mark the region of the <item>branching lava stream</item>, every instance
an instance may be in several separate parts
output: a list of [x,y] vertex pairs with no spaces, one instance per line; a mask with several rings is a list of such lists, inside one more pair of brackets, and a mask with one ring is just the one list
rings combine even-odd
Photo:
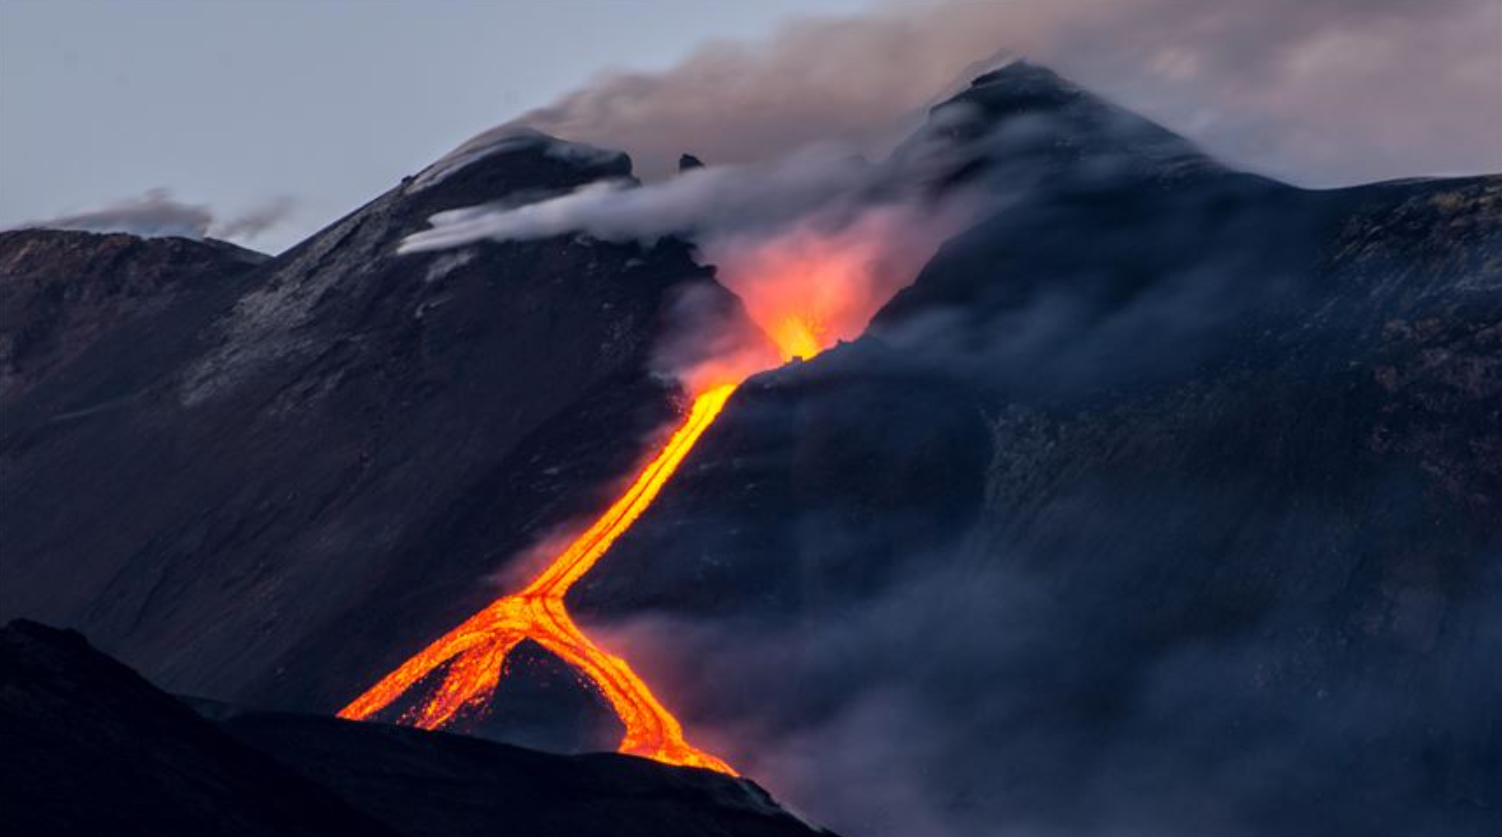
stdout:
[[340,718],[365,719],[384,708],[440,666],[449,664],[440,688],[424,702],[405,713],[400,721],[431,730],[447,724],[463,707],[486,702],[498,684],[507,655],[522,639],[531,639],[576,668],[599,688],[627,729],[618,750],[672,764],[706,768],[734,775],[735,771],[722,760],[687,744],[680,723],[657,699],[624,660],[601,649],[578,628],[564,608],[564,595],[643,513],[723,407],[737,386],[727,383],[697,396],[688,417],[619,499],[520,592],[501,598],[412,657],[339,712]]

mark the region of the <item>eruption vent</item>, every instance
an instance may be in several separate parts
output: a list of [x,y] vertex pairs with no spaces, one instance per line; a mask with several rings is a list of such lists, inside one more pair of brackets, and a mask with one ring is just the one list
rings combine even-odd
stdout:
[[838,340],[852,338],[864,329],[874,312],[912,278],[950,230],[952,221],[937,207],[894,205],[866,208],[854,218],[813,216],[790,224],[770,233],[712,235],[700,244],[705,255],[720,268],[718,278],[743,301],[747,314],[775,345],[783,363],[797,358],[810,359]]

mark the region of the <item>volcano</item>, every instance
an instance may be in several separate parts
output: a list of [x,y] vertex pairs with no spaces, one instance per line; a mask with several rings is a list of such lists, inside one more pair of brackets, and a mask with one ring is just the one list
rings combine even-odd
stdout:
[[[563,560],[695,415],[695,396],[661,371],[661,347],[678,344],[685,300],[719,332],[765,328],[689,240],[615,241],[580,233],[397,253],[436,216],[535,203],[603,182],[634,184],[627,156],[535,134],[484,135],[274,259],[202,243],[36,230],[0,237],[0,323],[47,322],[37,333],[12,331],[0,418],[0,614],[72,626],[165,690],[270,710],[400,720],[567,753],[637,747],[622,694],[651,697],[704,754],[845,833],[911,834],[941,820],[952,833],[1489,834],[1502,827],[1502,669],[1502,329],[1502,178],[1424,179],[1311,191],[1241,171],[1043,68],[1018,61],[974,79],[893,157],[943,148],[925,196],[963,195],[968,219],[850,342],[829,347],[800,319],[790,331],[801,344],[727,392],[641,508],[581,564]],[[613,692],[607,657],[642,684]],[[587,567],[538,594],[553,567]]]

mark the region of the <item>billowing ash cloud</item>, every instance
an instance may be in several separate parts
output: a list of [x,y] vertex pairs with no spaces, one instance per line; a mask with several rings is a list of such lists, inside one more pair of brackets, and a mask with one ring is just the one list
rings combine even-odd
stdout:
[[788,25],[766,43],[710,42],[666,73],[607,74],[551,105],[523,115],[517,122],[572,139],[626,148],[647,178],[665,174],[683,150],[720,163],[766,159],[819,140],[841,139],[875,153],[905,130],[946,85],[968,78],[967,63],[1002,48],[1021,53],[1195,139],[1223,157],[1310,186],[1412,175],[1502,170],[1502,6],[1492,0],[1373,0],[1272,0],[1252,4],[1230,0],[1026,0],[986,3],[951,0],[904,7],[868,17],[809,20]]
[[168,189],[156,188],[135,197],[112,203],[98,209],[29,223],[21,226],[106,233],[126,233],[144,237],[183,237],[197,239],[212,236],[217,238],[246,240],[253,239],[286,219],[295,207],[291,197],[279,196],[237,215],[221,219],[206,205],[188,203],[176,199]]

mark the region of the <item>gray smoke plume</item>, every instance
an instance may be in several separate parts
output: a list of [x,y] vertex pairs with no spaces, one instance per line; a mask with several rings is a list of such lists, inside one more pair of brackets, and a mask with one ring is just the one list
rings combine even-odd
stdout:
[[98,209],[31,223],[24,226],[106,233],[122,232],[145,237],[173,237],[202,238],[207,234],[214,220],[213,212],[206,206],[177,201],[167,189],[151,189],[140,196],[113,203]]
[[283,195],[275,197],[242,213],[226,219],[212,227],[210,232],[216,238],[248,240],[254,239],[286,220],[295,209],[296,203],[292,197]]
[[1015,0],[1004,2],[946,1],[903,5],[865,17],[814,19],[791,23],[765,43],[711,42],[665,73],[611,73],[515,121],[563,137],[627,149],[647,178],[668,174],[685,149],[719,164],[765,159],[817,141],[838,139],[874,155],[910,127],[946,84],[969,79],[966,63],[1003,48],[1049,67],[1200,142],[1220,157],[1307,185],[1327,185],[1402,176],[1502,170],[1502,5],[1492,0],[1375,0],[1273,0],[1256,4],[1213,0]]

